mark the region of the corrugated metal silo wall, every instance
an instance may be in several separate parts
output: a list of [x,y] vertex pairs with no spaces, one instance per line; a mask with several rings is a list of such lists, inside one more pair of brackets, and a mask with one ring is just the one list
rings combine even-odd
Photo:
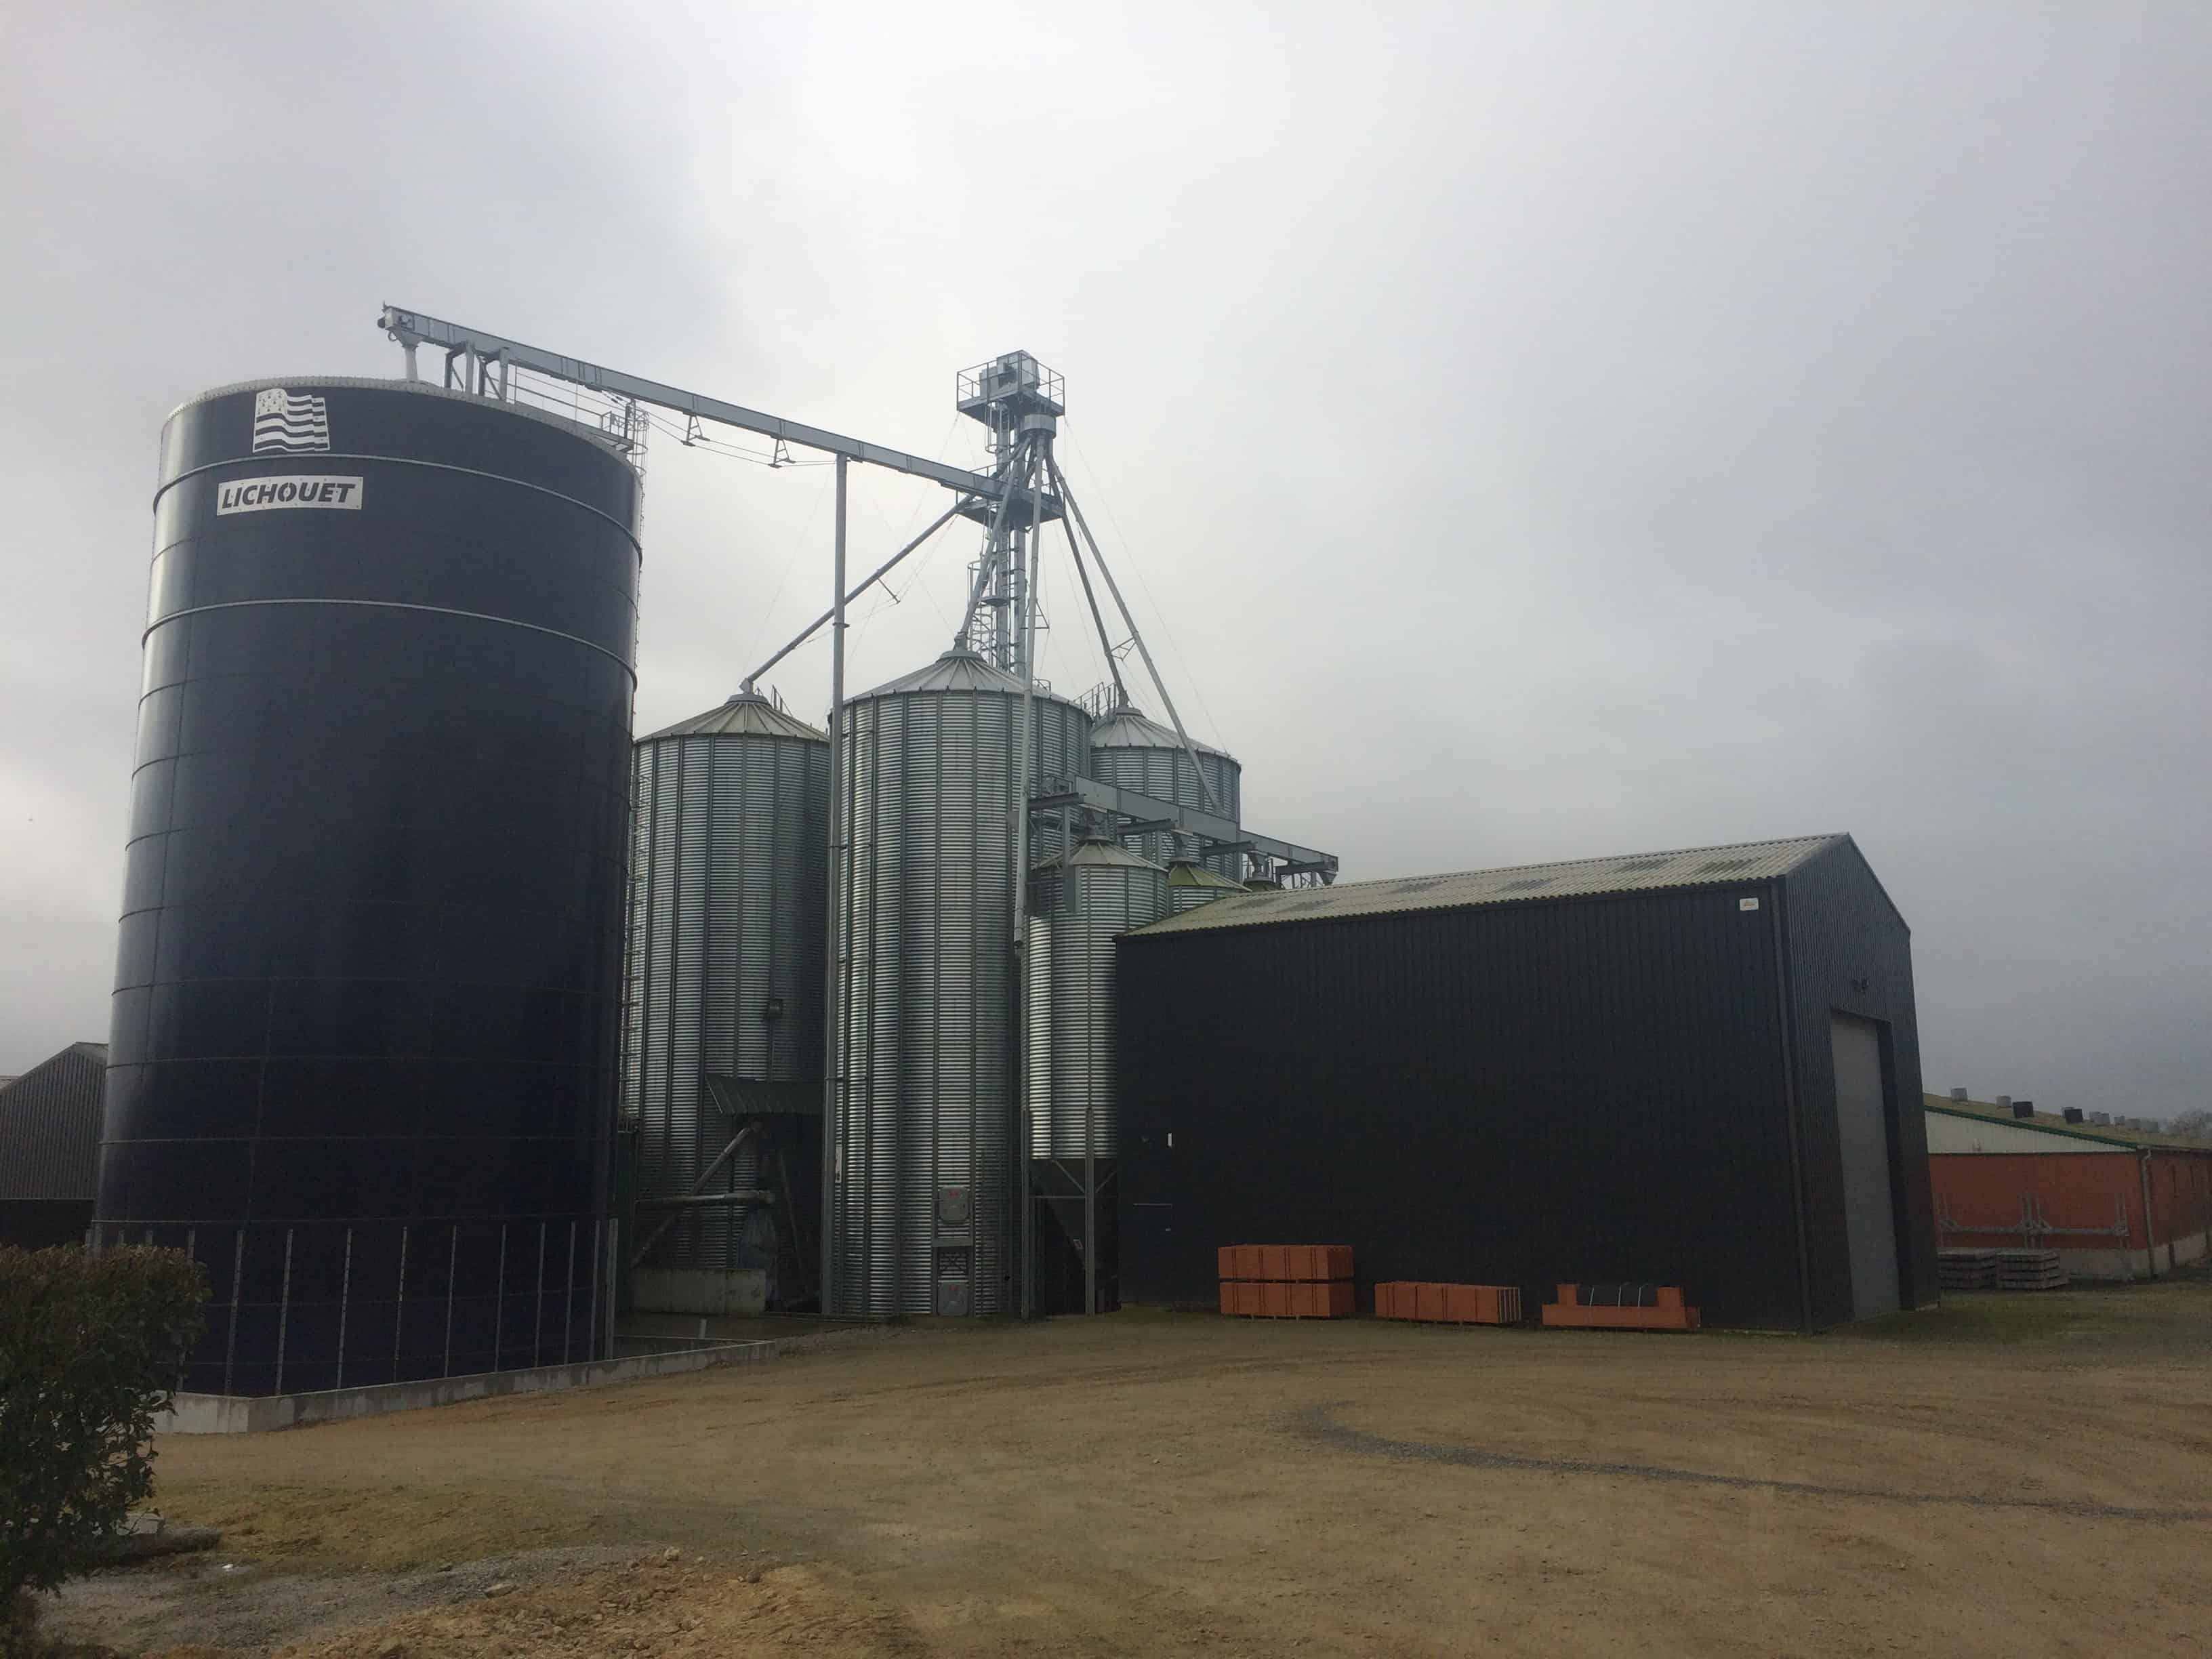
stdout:
[[1852,1317],[1852,1289],[1845,1230],[1843,1162],[1837,1121],[1836,1083],[1829,1034],[1832,1010],[1882,1022],[1887,1032],[1890,1127],[1894,1151],[1893,1212],[1899,1222],[1903,1307],[1933,1304],[1937,1298],[1935,1230],[1909,933],[1855,846],[1840,843],[1786,876],[1780,918],[1787,941],[1790,994],[1796,1009],[1794,1057],[1802,1135],[1808,1227],[1808,1265],[1814,1326],[1826,1327]]
[[1211,1303],[1218,1244],[1281,1241],[1352,1244],[1364,1299],[1376,1279],[1423,1279],[1519,1285],[1525,1297],[1549,1300],[1556,1281],[1680,1282],[1714,1323],[1795,1328],[1802,1323],[1776,943],[1766,915],[1739,910],[1741,887],[1126,938],[1121,941],[1121,1291],[1130,1302]]
[[1118,1148],[1116,1008],[1114,940],[1121,933],[1158,920],[1168,912],[1165,874],[1155,866],[1091,866],[1037,871],[1033,890],[1038,913],[1030,918],[1030,973],[1025,985],[1031,1036],[1030,1089],[1032,1155],[1044,1159],[1114,1158]]
[[[1091,750],[1091,775],[1102,781],[1194,808],[1206,809],[1206,794],[1192,769],[1191,757],[1180,749],[1103,746]],[[1156,831],[1129,838],[1124,844],[1142,856],[1163,865],[1178,858],[1193,858],[1232,879],[1243,879],[1245,864],[1242,853],[1202,853],[1197,838]],[[1215,811],[1241,823],[1241,763],[1226,756],[1202,749],[1199,753],[1206,781],[1213,791]]]
[[[850,851],[841,927],[845,939],[844,1095],[823,1154],[832,1161],[835,1311],[870,1316],[939,1311],[939,1251],[966,1251],[973,1313],[1004,1312],[1012,1305],[1012,1209],[1016,1124],[1012,1089],[1012,908],[1017,879],[1012,811],[1021,699],[998,691],[893,693],[848,703],[844,811]],[[1091,720],[1072,702],[1037,696],[1032,749],[1038,777],[1079,775],[1088,751]],[[939,1228],[939,1194],[956,1187],[969,1191],[973,1224]],[[1056,852],[1054,832],[1041,826],[1034,851]]]
[[[823,1073],[828,782],[827,743],[751,733],[683,733],[641,742],[636,746],[623,1100],[638,1121],[637,1193],[646,1198],[686,1194],[733,1132],[705,1108],[702,1073],[771,1081],[819,1081]],[[737,1210],[701,1209],[680,1217],[654,1246],[650,1266],[704,1270],[765,1265],[769,1251],[756,1224],[749,1245],[740,1239],[746,1218]],[[725,1163],[714,1178],[717,1189],[746,1189],[761,1184],[757,1142]],[[781,1000],[781,1017],[764,1016],[771,998]],[[650,1230],[665,1217],[647,1212],[641,1224]]]

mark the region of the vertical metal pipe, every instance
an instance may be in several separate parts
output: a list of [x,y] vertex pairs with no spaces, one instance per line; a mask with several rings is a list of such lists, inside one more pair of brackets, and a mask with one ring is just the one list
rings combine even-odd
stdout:
[[503,1221],[501,1225],[497,1279],[495,1285],[495,1305],[494,1334],[494,1354],[492,1370],[498,1370],[501,1367],[501,1339],[503,1335],[503,1314],[505,1267],[507,1259],[508,1224]]
[[826,871],[825,1012],[825,1079],[820,1151],[822,1195],[817,1233],[821,1255],[821,1312],[834,1312],[838,1288],[836,1277],[836,1238],[841,1229],[834,1209],[842,1122],[845,1064],[841,1006],[846,937],[842,915],[845,888],[844,851],[850,836],[845,816],[842,780],[846,759],[842,733],[847,618],[845,596],[848,509],[848,461],[840,454],[836,465],[836,501],[831,629],[831,691],[829,717],[830,817]]
[[294,1242],[294,1229],[287,1228],[285,1237],[285,1251],[280,1295],[280,1316],[274,1393],[280,1395],[284,1391],[283,1387],[289,1323],[289,1305]]
[[1017,530],[1016,557],[1025,558],[1016,641],[1023,690],[1015,774],[1012,957],[1013,1095],[1011,1127],[1017,1141],[1014,1225],[1010,1243],[1019,1251],[1018,1310],[1024,1320],[1036,1317],[1033,1179],[1029,1109],[1030,1035],[1025,1006],[1028,990],[1028,877],[1030,857],[1030,802],[1035,794],[1034,750],[1036,746],[1035,707],[1035,572],[1040,538],[1034,472],[1040,441],[1032,437],[1024,444],[1019,477],[1030,507],[1026,547]]
[[[1084,1240],[1085,1310],[1087,1316],[1098,1313],[1097,1277],[1097,1175],[1095,1122],[1097,1088],[1095,1036],[1092,1054],[1086,1057],[1084,1127]],[[1079,950],[1087,953],[1091,948],[1090,919],[1085,884],[1078,878],[1074,889],[1075,934]],[[1094,1001],[1091,1018],[1097,1020],[1097,986],[1087,987]],[[1063,863],[1066,876],[1075,877],[1075,870]]]
[[233,1390],[234,1370],[242,1282],[242,1267],[244,1230],[240,1227],[235,1231],[234,1238],[233,1280],[231,1290],[229,1326],[227,1333],[222,1392],[228,1396]]
[[398,1264],[398,1276],[395,1310],[392,1381],[398,1381],[401,1362],[406,1279],[410,1229],[410,1224],[403,1224]]
[[452,1225],[449,1249],[449,1272],[444,1337],[443,1375],[450,1376],[454,1296],[457,1280],[458,1241],[458,1222]]
[[349,1226],[345,1230],[340,1308],[337,1347],[337,1372],[335,1386],[343,1389],[345,1354],[345,1347],[349,1305],[350,1267],[353,1242],[353,1229]]

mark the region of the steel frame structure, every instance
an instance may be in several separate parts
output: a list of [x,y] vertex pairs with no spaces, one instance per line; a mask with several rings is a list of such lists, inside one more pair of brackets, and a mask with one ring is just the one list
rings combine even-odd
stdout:
[[[836,463],[831,606],[743,679],[744,690],[826,625],[831,632],[830,784],[832,802],[842,799],[847,608],[957,516],[983,525],[986,536],[955,643],[974,648],[1023,682],[1021,795],[1030,810],[1017,813],[1017,872],[1027,872],[1032,819],[1040,812],[1085,811],[1110,824],[1117,836],[1138,829],[1175,829],[1223,849],[1244,850],[1292,879],[1334,881],[1336,856],[1245,830],[1221,815],[1193,742],[1124,597],[1052,451],[1059,419],[1065,412],[1063,381],[1025,351],[1010,352],[957,376],[956,406],[987,428],[993,468],[983,473],[908,453],[386,304],[375,325],[404,349],[407,380],[419,379],[418,349],[426,344],[443,351],[445,386],[501,401],[513,400],[516,368],[599,393],[617,404],[602,427],[608,439],[635,457],[644,449],[647,404],[684,416],[688,441],[707,421],[772,439],[780,461],[792,446],[825,453]],[[1121,663],[1131,649],[1137,654],[1201,784],[1203,811],[1082,778],[1044,781],[1028,775],[1033,763],[1036,577],[1044,526],[1059,520],[1118,699],[1128,702]],[[854,462],[920,477],[957,492],[953,505],[852,589],[846,588],[848,469]],[[846,973],[838,926],[849,847],[833,810],[828,872],[830,930],[823,1172],[822,1298],[826,1310],[833,1297],[832,1170],[827,1130],[836,1120],[847,1078],[838,1042],[840,995]],[[1014,884],[1016,1102],[1022,1314],[1035,1314],[1033,1212],[1027,1106],[1027,1022],[1020,1012],[1029,945],[1025,874]],[[1115,641],[1090,576],[1094,563],[1127,635]],[[1094,1237],[1097,1182],[1085,1172],[1086,1234]]]

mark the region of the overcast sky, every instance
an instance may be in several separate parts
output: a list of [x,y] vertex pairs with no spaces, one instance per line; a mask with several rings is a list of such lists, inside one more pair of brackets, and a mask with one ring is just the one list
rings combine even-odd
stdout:
[[[160,422],[208,385],[269,375],[398,372],[372,319],[387,301],[901,447],[974,463],[981,430],[952,415],[954,371],[1018,346],[1067,377],[1066,461],[1195,727],[1243,758],[1249,823],[1339,853],[1351,879],[1849,830],[1913,927],[1927,1083],[2155,1115],[2205,1100],[2212,1048],[2212,9],[2197,4],[1227,5],[1131,7],[45,6],[11,13],[1,58],[5,520],[0,550],[0,1074],[106,1030]],[[638,729],[704,708],[827,602],[829,469],[772,470],[661,442],[650,457]],[[948,540],[854,628],[856,686],[912,668],[947,641],[975,534]],[[937,487],[864,469],[854,475],[854,561],[872,563],[941,507]],[[1063,572],[1048,571],[1048,676],[1076,691],[1103,677]],[[812,647],[775,677],[794,707],[819,717],[827,660]]]

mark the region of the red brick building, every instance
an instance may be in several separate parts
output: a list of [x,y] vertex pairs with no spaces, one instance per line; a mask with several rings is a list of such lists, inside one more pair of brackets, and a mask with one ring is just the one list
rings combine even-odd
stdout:
[[2115,1125],[2068,1121],[2062,1115],[2037,1112],[2023,1117],[2000,1105],[1925,1096],[1926,1131],[1939,1249],[2029,1247],[2058,1249],[2067,1272],[2076,1278],[2124,1279],[2159,1276],[2212,1252],[2212,1141]]

